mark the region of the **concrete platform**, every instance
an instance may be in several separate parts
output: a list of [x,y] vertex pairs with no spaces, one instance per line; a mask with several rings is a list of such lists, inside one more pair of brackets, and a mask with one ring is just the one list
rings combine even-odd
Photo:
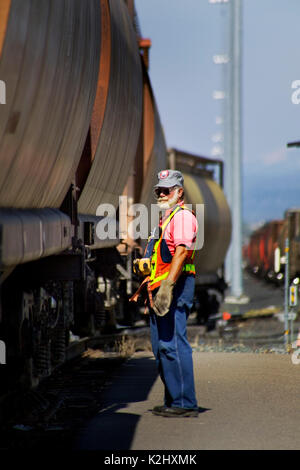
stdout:
[[102,395],[103,405],[96,416],[81,429],[74,443],[74,449],[88,450],[230,450],[275,450],[300,449],[300,365],[293,365],[289,355],[271,354],[194,352],[194,362],[196,390],[200,412],[198,418],[166,418],[152,415],[151,410],[155,405],[162,404],[163,388],[160,379],[157,375],[155,363],[151,354],[138,353],[120,368],[106,385]]

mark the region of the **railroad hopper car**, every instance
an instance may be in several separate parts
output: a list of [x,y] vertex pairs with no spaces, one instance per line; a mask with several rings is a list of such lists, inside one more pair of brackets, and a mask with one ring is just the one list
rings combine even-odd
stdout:
[[254,274],[256,274],[259,268],[259,254],[258,256],[259,239],[260,233],[257,229],[256,231],[252,233],[248,244],[247,255],[247,266],[252,270]]
[[[132,260],[143,253],[143,241],[130,238],[120,227],[120,196],[126,196],[127,209],[134,203],[155,204],[153,189],[159,171],[172,164],[185,173],[187,201],[205,203],[205,248],[199,252],[196,305],[201,319],[216,309],[216,298],[225,288],[222,265],[230,239],[230,213],[220,185],[213,181],[208,159],[196,164],[194,157],[182,152],[169,160],[166,144],[156,102],[147,71],[149,42],[142,39],[132,0],[0,0],[0,79],[6,83],[6,105],[1,105],[0,124],[0,284],[1,293],[0,339],[5,341],[7,365],[2,371],[7,377],[1,383],[6,386],[17,377],[21,376],[25,385],[34,385],[65,360],[70,334],[82,336],[109,331],[119,323],[130,324],[139,316],[139,306],[130,305],[128,300],[141,280],[132,275]],[[109,227],[115,227],[115,236],[104,236]]]
[[275,265],[275,253],[278,246],[278,238],[283,226],[283,220],[276,220],[269,222],[268,226],[266,230],[265,253],[265,263],[264,268],[265,274],[265,278],[273,282],[278,282],[278,274],[276,271],[277,269]]
[[251,272],[260,277],[279,285],[283,284],[285,273],[285,241],[288,237],[290,243],[289,256],[289,275],[290,281],[300,276],[300,209],[288,209],[284,215],[284,219],[280,220],[275,220],[268,222],[251,234],[247,248],[247,267]]
[[300,209],[292,208],[285,211],[283,225],[278,237],[278,251],[277,255],[278,263],[278,277],[282,280],[284,280],[285,272],[285,244],[287,237],[289,240],[289,281],[293,283],[294,279],[299,284],[300,270]]
[[252,233],[250,237],[247,249],[246,260],[247,266],[250,271],[258,276],[266,279],[267,280],[275,280],[276,275],[274,266],[275,250],[278,245],[278,237],[283,225],[283,220],[274,220],[267,223]]

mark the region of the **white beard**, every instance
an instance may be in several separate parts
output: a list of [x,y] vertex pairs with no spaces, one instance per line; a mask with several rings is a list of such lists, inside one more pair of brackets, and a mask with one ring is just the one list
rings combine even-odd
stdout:
[[171,199],[160,198],[157,200],[157,204],[160,209],[169,209],[176,205],[179,199],[179,194],[178,196],[179,190],[181,188],[176,188],[173,196]]

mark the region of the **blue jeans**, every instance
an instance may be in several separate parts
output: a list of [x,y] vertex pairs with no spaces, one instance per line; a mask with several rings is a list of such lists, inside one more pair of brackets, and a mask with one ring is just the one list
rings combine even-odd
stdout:
[[172,301],[169,312],[163,317],[159,317],[151,309],[150,318],[150,327],[152,347],[156,360],[160,375],[165,387],[165,405],[169,407],[192,408],[197,408],[197,402],[195,394],[192,353],[192,350],[187,339],[186,328],[186,324],[193,302],[195,279],[193,275],[182,275],[177,282],[174,288]]

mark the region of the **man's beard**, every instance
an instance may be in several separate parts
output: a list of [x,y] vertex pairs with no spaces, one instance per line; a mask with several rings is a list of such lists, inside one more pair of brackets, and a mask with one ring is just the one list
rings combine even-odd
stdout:
[[178,196],[179,190],[181,188],[176,188],[173,197],[170,199],[160,198],[157,200],[157,204],[160,209],[169,209],[176,205],[179,199],[179,194]]

